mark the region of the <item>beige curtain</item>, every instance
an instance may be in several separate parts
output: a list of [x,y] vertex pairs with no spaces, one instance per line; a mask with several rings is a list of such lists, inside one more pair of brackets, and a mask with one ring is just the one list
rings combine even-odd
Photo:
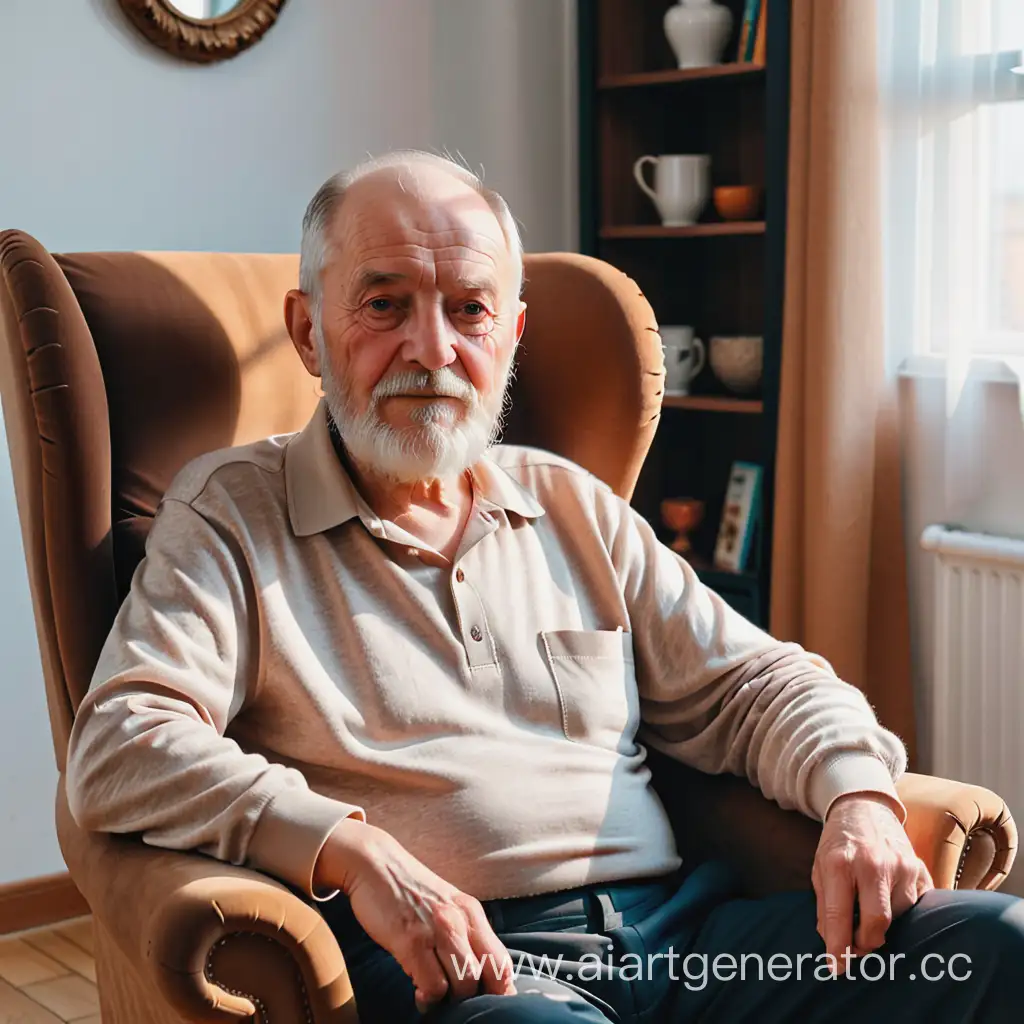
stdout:
[[785,313],[773,548],[771,630],[779,638],[794,640],[827,658],[842,677],[863,689],[883,724],[902,736],[913,759],[915,742],[894,381],[887,376],[884,353],[880,145],[875,0],[793,0],[790,153]]

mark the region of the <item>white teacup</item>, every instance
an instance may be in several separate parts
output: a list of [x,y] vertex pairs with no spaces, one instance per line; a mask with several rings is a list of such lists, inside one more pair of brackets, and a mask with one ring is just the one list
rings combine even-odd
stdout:
[[662,342],[666,372],[665,392],[680,395],[688,394],[690,384],[705,366],[706,354],[704,345],[700,338],[695,337],[693,326],[664,326],[659,329]]
[[[645,155],[639,158],[634,165],[634,176],[639,186],[653,201],[665,226],[686,226],[694,224],[705,206],[709,196],[710,157],[706,155],[683,155],[671,154],[658,156]],[[654,163],[654,189],[645,181],[644,170],[646,163]]]

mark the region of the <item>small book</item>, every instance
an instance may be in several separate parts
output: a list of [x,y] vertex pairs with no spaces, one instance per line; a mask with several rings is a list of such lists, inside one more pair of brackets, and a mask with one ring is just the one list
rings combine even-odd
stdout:
[[745,462],[734,462],[731,471],[714,556],[714,563],[717,568],[734,572],[743,572],[747,565],[755,529],[760,517],[760,508],[762,469],[758,465]]
[[766,61],[767,23],[768,0],[761,0],[761,4],[755,37],[752,59],[753,63],[760,65],[764,65]]
[[737,55],[737,62],[750,62],[752,58],[759,10],[761,5],[761,0],[746,0],[743,18],[741,25]]

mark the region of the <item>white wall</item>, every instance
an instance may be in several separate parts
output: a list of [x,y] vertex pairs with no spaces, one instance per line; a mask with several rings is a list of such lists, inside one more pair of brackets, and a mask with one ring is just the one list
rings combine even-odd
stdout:
[[304,204],[326,175],[367,155],[398,146],[450,147],[486,169],[488,182],[504,192],[535,250],[573,246],[574,182],[570,179],[575,130],[567,84],[573,72],[568,56],[574,46],[570,0],[292,0],[265,41],[238,59],[207,68],[175,61],[136,36],[113,0],[82,0],[60,5],[59,15],[39,0],[4,0],[0,7],[0,46],[7,85],[0,103],[0,121],[5,157],[0,163],[0,224],[28,229],[52,250],[141,248],[294,251]]
[[[57,4],[30,0],[1,0],[0,55],[7,83],[0,100],[0,226],[26,229],[52,250],[157,249],[296,251],[303,207],[323,178],[369,154],[397,147],[447,148],[484,167],[487,182],[505,195],[522,226],[529,251],[576,248],[575,196],[574,0],[292,0],[264,42],[235,60],[206,68],[173,61],[135,35],[113,0],[77,0]],[[0,883],[63,870],[52,824],[52,796],[56,779],[8,460],[0,459],[0,638],[5,671],[0,680]]]

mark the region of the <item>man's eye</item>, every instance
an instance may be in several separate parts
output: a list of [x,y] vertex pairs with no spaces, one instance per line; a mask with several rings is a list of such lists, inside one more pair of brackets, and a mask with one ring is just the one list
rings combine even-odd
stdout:
[[472,301],[465,304],[463,308],[464,313],[472,317],[475,317],[483,315],[487,312],[486,308],[479,302]]
[[382,313],[389,312],[393,307],[391,299],[381,297],[371,300],[368,304],[375,312]]

